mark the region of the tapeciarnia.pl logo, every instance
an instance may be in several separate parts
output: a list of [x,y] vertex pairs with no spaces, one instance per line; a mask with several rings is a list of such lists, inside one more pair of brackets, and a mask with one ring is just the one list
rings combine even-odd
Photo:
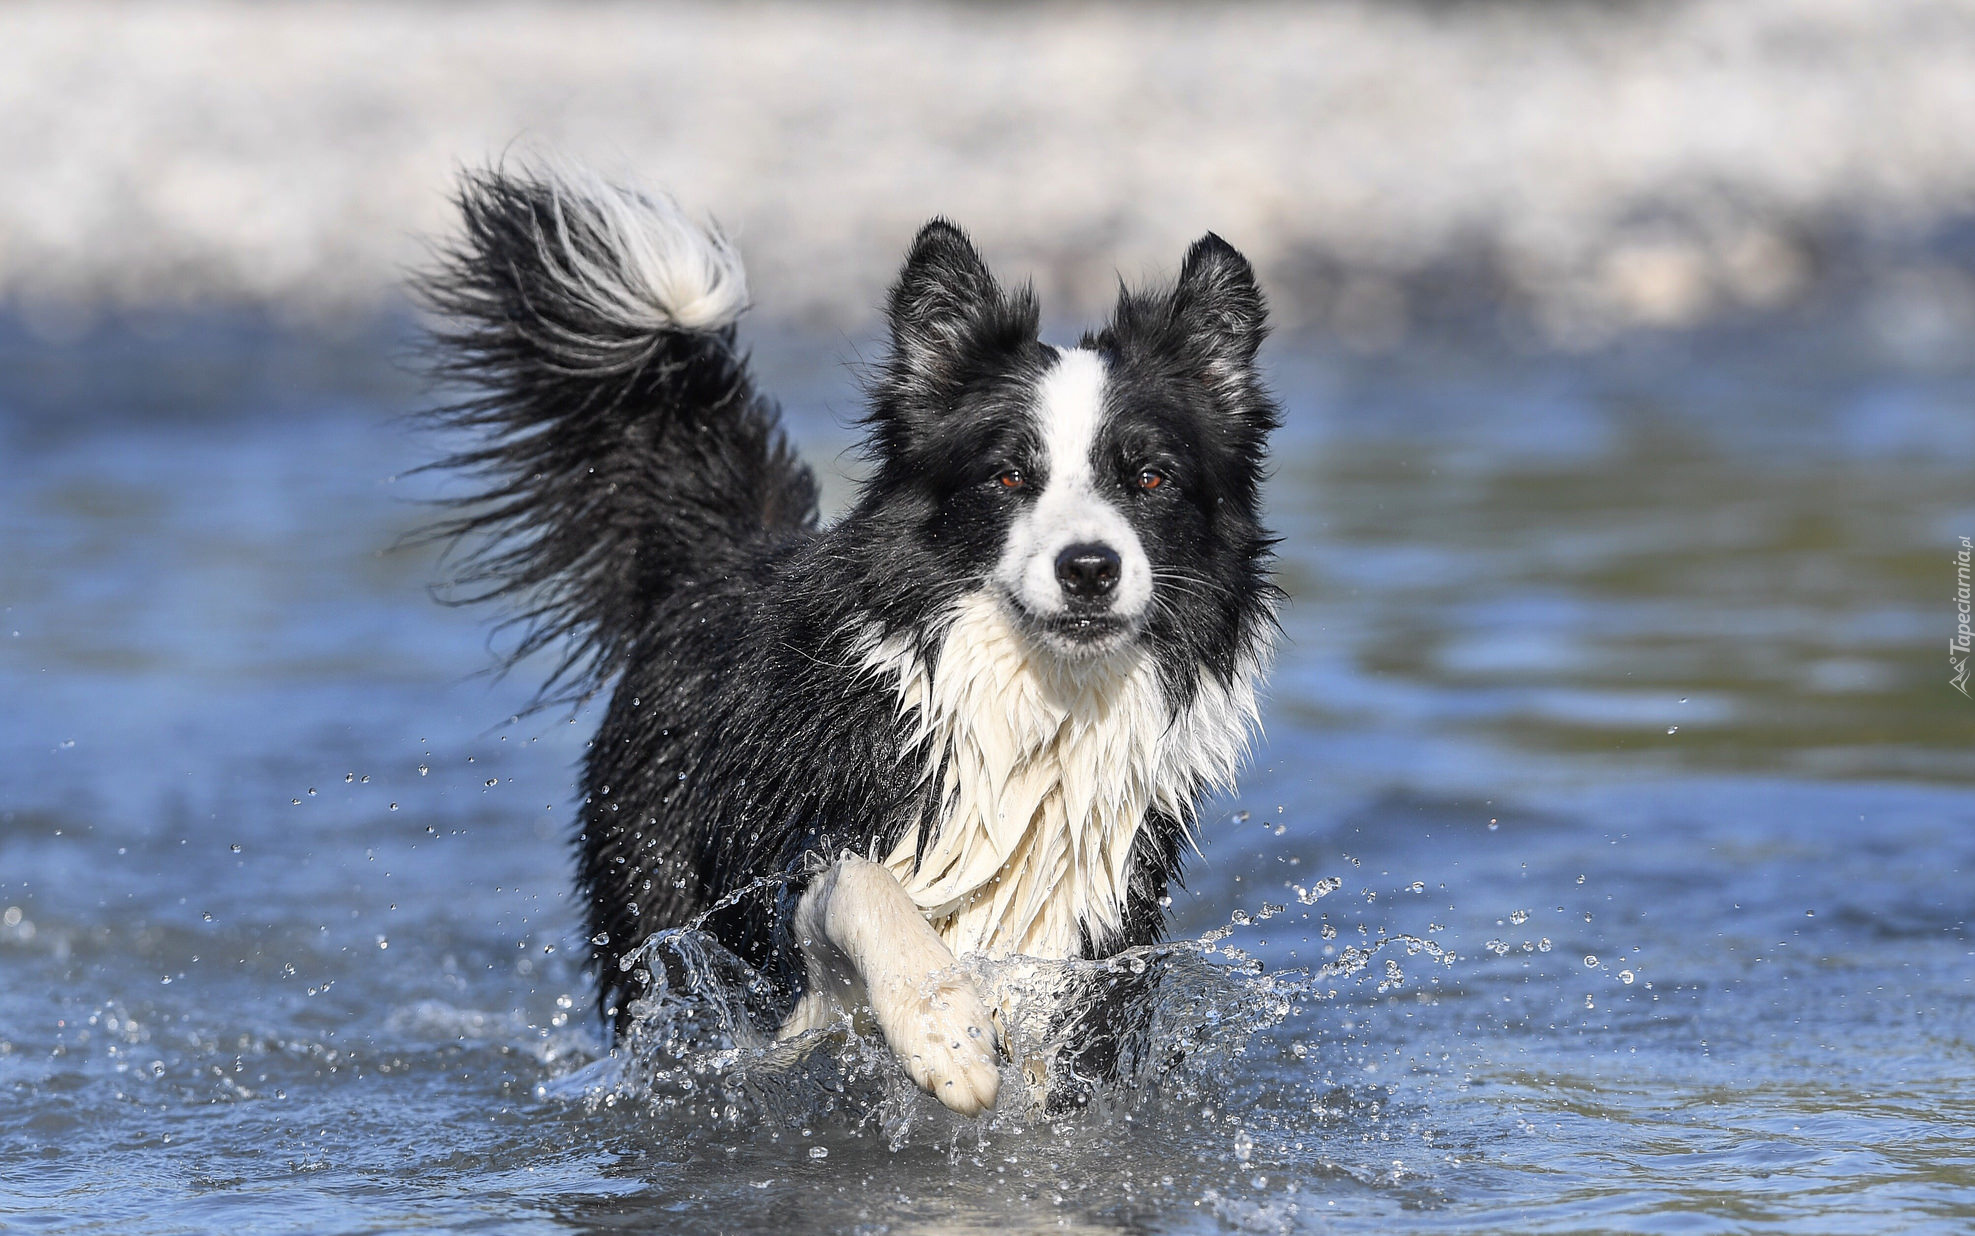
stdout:
[[1961,537],[1957,558],[1957,577],[1956,604],[1958,619],[1956,631],[1950,642],[1951,685],[1965,696],[1971,698],[1969,687],[1971,641],[1975,639],[1975,632],[1971,632],[1971,549],[1971,537]]

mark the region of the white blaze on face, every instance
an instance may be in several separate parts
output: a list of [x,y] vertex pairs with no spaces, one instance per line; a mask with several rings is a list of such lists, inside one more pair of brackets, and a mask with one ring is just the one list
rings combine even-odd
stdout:
[[1101,355],[1088,349],[1059,350],[1057,361],[1041,381],[1034,410],[1042,445],[1042,490],[1013,523],[995,572],[995,582],[1031,614],[1048,617],[1065,613],[1067,598],[1056,576],[1057,557],[1071,545],[1106,545],[1120,556],[1120,576],[1109,607],[1113,615],[1134,622],[1142,616],[1152,596],[1151,566],[1134,530],[1120,510],[1100,494],[1091,454],[1103,421],[1107,369]]

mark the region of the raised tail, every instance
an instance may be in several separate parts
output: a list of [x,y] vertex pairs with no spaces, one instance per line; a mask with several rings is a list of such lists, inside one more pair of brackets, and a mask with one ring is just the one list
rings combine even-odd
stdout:
[[434,532],[459,549],[447,599],[462,603],[499,599],[514,604],[511,662],[552,646],[564,656],[543,689],[544,699],[586,696],[614,676],[653,603],[712,559],[765,533],[812,525],[817,515],[816,481],[785,441],[775,406],[756,391],[735,344],[734,323],[746,306],[745,274],[725,237],[688,219],[671,199],[626,189],[584,172],[493,169],[466,174],[457,193],[464,231],[416,287],[440,321],[432,333],[436,374],[465,393],[431,415],[439,428],[471,434],[472,442],[431,467],[460,471],[479,485]]

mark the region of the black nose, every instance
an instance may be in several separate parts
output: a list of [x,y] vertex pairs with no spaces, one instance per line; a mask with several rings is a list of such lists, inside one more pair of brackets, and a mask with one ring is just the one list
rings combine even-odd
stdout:
[[1069,546],[1058,555],[1055,564],[1056,577],[1066,594],[1077,599],[1098,599],[1106,597],[1115,590],[1120,575],[1121,559],[1116,551],[1103,544],[1084,543]]

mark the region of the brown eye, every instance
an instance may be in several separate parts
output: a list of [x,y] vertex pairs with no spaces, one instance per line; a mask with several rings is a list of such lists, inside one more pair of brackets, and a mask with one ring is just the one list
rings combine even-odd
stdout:
[[1025,475],[1019,469],[1009,469],[997,476],[997,483],[1005,490],[1019,490],[1027,484]]
[[1167,482],[1167,476],[1157,469],[1147,468],[1138,473],[1137,482],[1140,488],[1144,490],[1155,490]]

